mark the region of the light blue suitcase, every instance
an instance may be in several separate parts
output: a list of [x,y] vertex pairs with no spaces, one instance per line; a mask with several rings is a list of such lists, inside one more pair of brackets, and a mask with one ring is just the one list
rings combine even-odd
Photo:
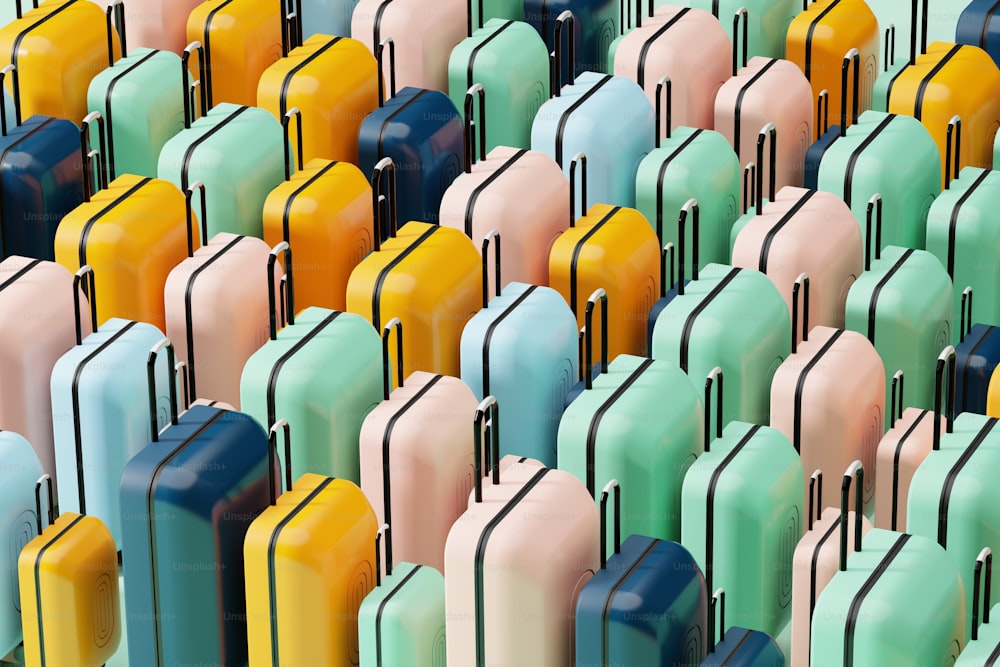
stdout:
[[541,107],[532,125],[530,149],[548,154],[557,162],[568,176],[573,157],[582,152],[587,158],[589,201],[628,207],[635,207],[635,181],[640,162],[654,148],[655,120],[653,107],[637,84],[629,79],[587,71],[579,75],[574,83],[566,86]]
[[351,21],[354,9],[359,0],[298,0],[296,11],[303,19],[298,24],[302,33],[300,37],[304,40],[316,34],[332,36],[351,37]]
[[514,282],[500,290],[500,236],[495,234],[497,251],[495,288],[497,296],[488,302],[488,237],[483,243],[484,271],[484,307],[466,324],[461,337],[461,377],[480,401],[491,394],[506,407],[501,417],[501,456],[516,454],[541,461],[547,468],[556,466],[556,439],[567,395],[579,375],[578,340],[575,317],[560,294],[553,289]]
[[[84,338],[78,314],[77,319],[77,344],[56,361],[51,378],[51,386],[56,468],[60,480],[58,495],[60,511],[80,513],[99,518],[108,526],[117,545],[121,546],[120,477],[127,462],[151,441],[147,363],[150,352],[165,335],[152,325],[113,317],[97,329],[95,317],[91,325],[92,332]],[[155,368],[157,431],[170,420],[169,384],[173,376],[165,355],[158,355]],[[85,267],[75,275],[74,282],[78,284],[85,274],[91,279],[89,292],[93,294],[93,271]],[[91,299],[92,314],[96,307],[95,300]]]

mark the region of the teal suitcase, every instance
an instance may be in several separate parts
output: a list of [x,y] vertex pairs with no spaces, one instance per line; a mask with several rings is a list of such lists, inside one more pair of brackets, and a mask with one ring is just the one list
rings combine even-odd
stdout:
[[[990,588],[992,577],[992,552],[988,547],[983,549],[976,561],[974,573],[971,639],[955,663],[955,667],[992,667],[1000,663],[1000,624],[990,624],[990,613],[1000,613],[1000,608],[990,609]],[[981,580],[984,563],[986,572],[985,577],[985,588]],[[980,618],[980,600],[982,600],[982,615]]]
[[[804,519],[805,478],[801,462],[789,439],[776,429],[742,422],[731,422],[723,430],[718,418],[723,406],[719,405],[716,419],[715,440],[710,443],[711,427],[706,437],[705,453],[691,466],[684,480],[682,495],[681,543],[689,549],[705,572],[708,589],[723,588],[731,594],[733,624],[776,636],[790,619],[794,549],[805,530]],[[722,376],[715,379],[721,389]],[[709,382],[705,394],[712,388]]]

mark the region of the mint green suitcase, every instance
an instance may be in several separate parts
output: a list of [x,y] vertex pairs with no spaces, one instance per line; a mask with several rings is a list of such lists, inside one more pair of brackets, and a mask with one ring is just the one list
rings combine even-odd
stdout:
[[[990,624],[990,613],[1000,614],[1000,605],[992,610],[990,608],[990,589],[992,577],[992,551],[988,547],[983,549],[977,558],[974,570],[974,579],[972,599],[973,608],[972,613],[971,639],[955,663],[955,667],[991,667],[1000,663],[1000,623]],[[982,581],[982,570],[985,563],[985,588]],[[982,623],[980,626],[980,600],[982,600]]]
[[[712,433],[710,411],[706,408],[706,426],[708,430],[704,453],[690,468],[683,483],[682,502],[681,543],[689,549],[705,572],[708,589],[725,588],[733,601],[731,615],[733,625],[760,631],[776,637],[790,619],[793,557],[795,548],[804,531],[805,478],[801,462],[791,442],[779,430],[734,420],[723,429],[719,417],[724,406],[718,405],[716,416],[715,441],[710,443]],[[706,384],[707,398],[714,382],[718,384],[718,403],[722,403],[722,373],[716,368]]]
[[[629,355],[619,355],[595,378],[592,372],[592,336],[586,336],[585,390],[568,406],[560,421],[557,442],[558,468],[572,473],[586,485],[592,496],[597,497],[597,480],[617,479],[629,489],[623,505],[623,529],[626,536],[634,534],[678,542],[681,534],[680,522],[681,492],[686,472],[703,449],[703,409],[698,394],[673,360],[655,360]],[[594,306],[599,297],[606,308],[606,297],[599,291],[587,301],[585,331],[592,331]]]

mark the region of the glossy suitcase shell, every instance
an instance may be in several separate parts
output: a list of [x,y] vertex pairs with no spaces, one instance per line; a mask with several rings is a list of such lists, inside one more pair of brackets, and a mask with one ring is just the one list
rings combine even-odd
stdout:
[[[968,412],[979,414],[988,414],[989,390],[992,376],[1000,362],[1000,332],[994,325],[977,324],[973,325],[969,321],[969,327],[961,331],[961,339],[956,347],[958,375],[955,391],[957,407],[957,413]],[[960,320],[960,327],[964,327],[967,321],[963,314]]]
[[[747,52],[750,57],[785,58],[786,36],[792,20],[800,11],[800,3],[796,0],[683,0],[680,4],[711,11],[724,27],[730,40],[734,44],[746,34]],[[742,21],[737,23],[737,15],[742,16],[741,9],[746,9],[746,14]],[[657,5],[663,4],[663,0],[657,0]]]
[[993,24],[998,9],[994,0],[972,0],[965,7],[958,19],[954,39],[958,43],[976,46],[987,52],[994,61],[1000,65],[1000,34]]

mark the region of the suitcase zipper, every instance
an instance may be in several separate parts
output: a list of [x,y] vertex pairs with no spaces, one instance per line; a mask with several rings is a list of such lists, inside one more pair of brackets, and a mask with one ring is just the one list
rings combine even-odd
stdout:
[[841,0],[834,0],[827,7],[823,9],[815,19],[811,22],[807,32],[805,47],[805,61],[804,72],[807,80],[811,81],[812,58],[812,46],[815,29],[830,12],[837,7]]
[[630,567],[621,575],[609,592],[605,600],[602,613],[602,665],[610,665],[610,631],[610,616],[613,599],[617,593],[631,575],[655,549],[662,540],[654,538],[651,542]]
[[114,89],[119,81],[132,72],[160,53],[159,49],[152,51],[112,78],[108,85],[105,97],[105,118],[107,125],[107,141],[108,163],[110,172],[109,176],[113,181],[116,176],[116,169],[112,157],[114,153],[112,110],[112,98]]
[[947,269],[950,277],[954,280],[957,227],[959,220],[960,209],[993,171],[985,169],[969,188],[964,192],[956,203],[952,211],[950,219],[949,230],[947,262]]
[[868,339],[874,346],[875,342],[876,325],[877,305],[878,299],[882,290],[898,270],[900,270],[907,260],[915,251],[911,249],[907,249],[900,258],[880,280],[876,285],[872,293],[869,306],[868,321]]
[[742,86],[737,95],[734,117],[734,148],[738,158],[740,158],[741,126],[741,110],[744,97],[750,88],[771,69],[774,65],[778,63],[778,59],[770,59],[768,63],[757,72],[747,83]]
[[854,642],[857,623],[861,605],[866,597],[871,591],[881,576],[887,569],[896,556],[901,552],[910,538],[911,534],[902,534],[896,541],[861,587],[853,599],[848,614],[844,640],[844,667],[854,667]]
[[905,442],[915,430],[920,422],[928,412],[928,410],[923,410],[910,427],[903,435],[897,443],[894,453],[893,466],[892,500],[891,511],[891,530],[897,531],[897,521],[899,494],[899,465],[900,459]]
[[945,480],[939,502],[938,542],[942,548],[947,548],[948,517],[951,494],[958,476],[979,448],[996,425],[998,420],[992,417],[982,428],[972,442],[963,452],[958,460],[949,471]]
[[802,404],[802,397],[807,376],[820,360],[833,346],[844,333],[844,329],[838,329],[824,344],[818,352],[807,362],[797,380],[794,397],[793,442],[796,452],[801,455]]
[[203,33],[205,68],[205,85],[207,93],[207,104],[210,109],[214,106],[213,96],[211,56],[211,25],[216,15],[235,0],[224,0],[220,4],[210,11],[207,16]]
[[[570,117],[572,113],[583,105],[586,101],[600,90],[604,86],[614,78],[612,75],[606,75],[597,83],[589,89],[569,106],[560,116],[557,126],[555,141],[555,158],[561,169],[565,168],[563,162],[563,153],[564,133]],[[571,63],[570,65],[571,71],[576,65]]]
[[784,226],[788,224],[794,217],[817,192],[814,190],[808,190],[796,203],[772,228],[768,230],[761,248],[759,263],[759,271],[766,274],[770,249],[774,239]]
[[845,202],[849,207],[851,206],[853,185],[853,177],[856,164],[861,154],[878,136],[891,122],[897,116],[894,114],[889,114],[859,145],[852,153],[848,160],[844,183],[844,194],[843,198]]
[[373,290],[372,297],[372,303],[373,323],[377,331],[382,329],[381,319],[380,304],[381,294],[385,283],[391,271],[399,265],[402,261],[416,250],[425,241],[435,232],[441,228],[437,225],[432,225],[419,237],[383,267],[376,279]]
[[338,317],[343,313],[339,311],[333,311],[297,342],[275,362],[268,379],[266,402],[267,402],[268,423],[273,425],[276,421],[276,393],[278,376],[284,365],[290,359]]
[[43,260],[35,259],[22,268],[11,277],[1,284],[0,285],[0,291],[2,291],[13,284],[15,282],[22,277],[32,269],[42,263]]
[[283,227],[283,240],[290,243],[290,220],[294,201],[297,197],[314,184],[327,173],[340,163],[337,161],[332,161],[310,177],[306,181],[289,196],[285,203],[282,221]]
[[[12,143],[6,147],[0,155],[0,164],[3,164],[9,154],[18,144],[36,134],[54,121],[56,119],[48,117],[40,123],[32,128],[27,132],[19,137]],[[4,256],[8,255],[7,240],[7,224],[6,205],[0,203],[0,239],[2,239],[2,248]],[[6,201],[3,191],[3,179],[0,177],[0,202]]]
[[475,60],[479,52],[490,42],[514,24],[514,21],[507,21],[504,25],[491,34],[473,48],[470,54],[467,69],[467,88],[471,88],[475,84],[474,77],[474,66]]
[[927,89],[931,81],[948,63],[961,50],[962,45],[955,44],[949,51],[932,69],[920,82],[915,100],[913,117],[917,120],[921,122],[923,100]]
[[521,149],[496,170],[483,182],[476,187],[471,194],[466,207],[464,223],[466,236],[472,237],[473,211],[479,197],[486,189],[528,152],[528,150]]
[[661,27],[649,38],[644,42],[640,51],[637,68],[637,82],[640,88],[645,89],[645,69],[648,53],[653,45],[663,34],[677,23],[690,11],[690,7],[685,7]]
[[91,231],[100,218],[109,213],[119,205],[125,201],[153,179],[147,177],[143,179],[124,193],[119,196],[97,213],[88,219],[81,231],[78,248],[78,256],[80,267],[87,266],[87,245]]
[[575,316],[577,313],[577,304],[578,294],[577,283],[578,263],[580,255],[586,243],[607,223],[623,208],[617,205],[599,221],[588,230],[575,245],[571,259],[570,270],[570,306]]
[[391,590],[380,603],[377,610],[375,623],[376,643],[376,667],[382,667],[382,659],[381,622],[384,611],[390,599],[398,593],[423,566],[418,564],[404,577],[400,583]]
[[686,318],[682,332],[679,354],[680,358],[679,364],[684,372],[688,373],[689,357],[689,346],[695,320],[740,272],[741,268],[733,268],[727,274],[697,305]]
[[284,77],[281,86],[279,102],[281,116],[284,117],[287,112],[287,96],[292,80],[295,75],[317,59],[342,40],[341,36],[333,38],[311,54],[291,69]]
[[42,611],[42,601],[40,571],[42,561],[47,550],[61,538],[73,529],[85,517],[81,515],[77,517],[65,528],[61,531],[49,542],[40,548],[35,560],[34,568],[35,590],[36,600],[40,656],[41,658],[41,667],[46,667],[46,648],[44,634],[44,615]]
[[530,286],[489,325],[484,336],[484,340],[482,349],[483,367],[483,396],[488,396],[492,395],[490,388],[490,367],[489,354],[491,341],[495,331],[503,320],[516,310],[537,288],[537,286]]

